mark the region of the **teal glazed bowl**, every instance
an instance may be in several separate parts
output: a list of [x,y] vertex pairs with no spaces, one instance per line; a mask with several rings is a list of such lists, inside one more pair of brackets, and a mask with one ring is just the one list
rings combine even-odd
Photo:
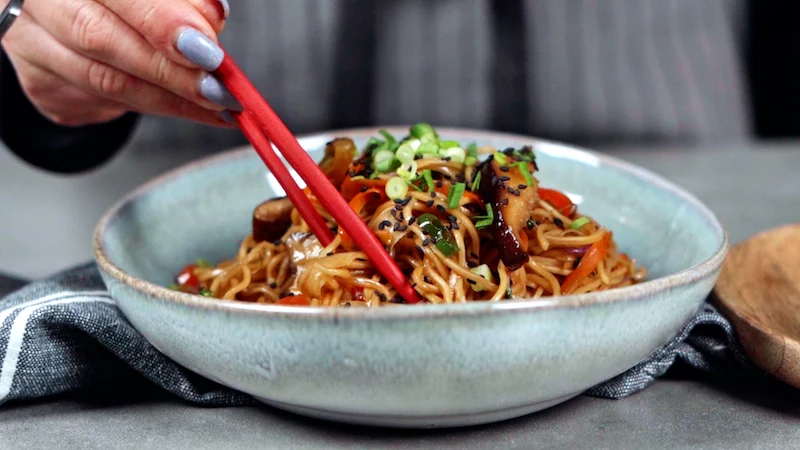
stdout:
[[[543,299],[366,309],[301,308],[217,300],[172,291],[166,288],[183,265],[202,257],[212,261],[232,257],[250,230],[252,209],[259,203],[283,192],[249,147],[199,161],[156,178],[124,198],[101,219],[94,237],[96,259],[109,290],[130,322],[160,351],[188,369],[279,408],[314,417],[354,423],[398,427],[441,427],[480,424],[520,416],[561,403],[630,368],[668,341],[693,316],[714,285],[728,247],[726,233],[712,212],[687,192],[652,173],[610,157],[528,137],[458,129],[440,129],[441,137],[503,148],[532,145],[538,156],[540,184],[566,191],[587,213],[612,230],[620,248],[649,268],[648,281],[629,287],[597,293]],[[356,129],[311,135],[299,141],[317,159],[327,141],[340,136],[351,136],[361,148],[378,129]],[[390,128],[395,135],[404,134],[407,128]]]

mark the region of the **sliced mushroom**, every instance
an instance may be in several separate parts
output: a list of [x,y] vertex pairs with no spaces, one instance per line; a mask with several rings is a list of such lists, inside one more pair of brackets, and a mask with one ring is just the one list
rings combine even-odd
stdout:
[[280,239],[291,226],[291,213],[293,208],[293,204],[288,197],[282,197],[269,200],[261,204],[254,210],[252,223],[254,240],[257,242],[267,241],[271,242]]
[[348,172],[357,152],[357,148],[354,142],[348,138],[338,138],[326,144],[325,155],[323,159],[319,164],[320,169],[324,172],[333,185],[339,188]]
[[[529,258],[527,250],[522,244],[521,235],[532,212],[539,200],[535,177],[533,185],[529,185],[516,160],[507,155],[507,165],[501,165],[496,159],[491,158],[484,163],[481,169],[481,177],[480,192],[485,202],[491,204],[494,212],[494,219],[491,226],[491,231],[498,248],[502,261],[512,271],[518,269],[527,262]],[[534,174],[535,167],[533,163],[526,162],[528,174]]]

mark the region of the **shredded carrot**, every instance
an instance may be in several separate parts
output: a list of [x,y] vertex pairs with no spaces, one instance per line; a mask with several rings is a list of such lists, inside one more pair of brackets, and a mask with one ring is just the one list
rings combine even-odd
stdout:
[[550,204],[563,214],[569,215],[574,206],[573,202],[564,194],[561,192],[556,190],[539,187],[538,192],[541,200],[548,202]]
[[602,239],[592,245],[582,258],[577,268],[572,271],[565,279],[561,287],[562,293],[567,294],[571,293],[578,285],[579,281],[588,276],[595,270],[600,262],[606,257],[612,236],[612,232],[606,232]]
[[301,294],[302,295],[289,296],[281,298],[281,299],[275,303],[281,305],[298,306],[310,306],[310,302],[305,296]]

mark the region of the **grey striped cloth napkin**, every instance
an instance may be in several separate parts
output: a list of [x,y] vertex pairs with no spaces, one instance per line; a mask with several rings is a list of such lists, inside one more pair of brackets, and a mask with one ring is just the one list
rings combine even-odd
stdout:
[[[193,403],[210,406],[234,406],[255,403],[251,397],[205,379],[173,362],[150,345],[125,319],[106,290],[94,264],[88,264],[62,273],[48,280],[28,284],[0,299],[0,404],[14,400],[24,400],[89,389],[105,388],[110,392],[129,392],[137,386],[156,385],[165,391]],[[733,374],[756,373],[739,347],[730,324],[709,304],[704,304],[698,313],[671,342],[628,371],[587,391],[587,395],[615,399],[624,397],[645,388],[680,360],[699,371],[726,376]],[[18,287],[21,283],[0,277],[0,297],[7,291]]]

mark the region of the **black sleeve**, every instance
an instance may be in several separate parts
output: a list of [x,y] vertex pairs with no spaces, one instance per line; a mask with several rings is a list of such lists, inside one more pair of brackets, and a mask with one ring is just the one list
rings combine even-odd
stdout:
[[80,172],[94,168],[108,161],[124,145],[131,135],[138,121],[138,114],[130,113],[118,119],[104,124],[76,127],[60,126],[50,121],[38,112],[23,92],[15,72],[5,52],[0,53],[0,138],[12,152],[25,161],[44,170],[65,174]]

